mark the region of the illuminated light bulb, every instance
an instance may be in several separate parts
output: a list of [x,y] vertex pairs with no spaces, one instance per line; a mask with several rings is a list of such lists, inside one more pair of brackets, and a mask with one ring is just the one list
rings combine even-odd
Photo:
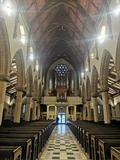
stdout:
[[36,67],[36,71],[40,70],[39,69],[39,65],[37,63]]
[[81,75],[82,79],[84,76],[84,72],[82,72]]
[[103,43],[105,39],[105,36],[100,36],[98,37],[99,43]]
[[88,72],[88,68],[86,68],[85,71]]
[[6,14],[7,13],[8,16],[11,16],[13,14],[13,10],[14,11],[10,2],[7,2],[3,4],[3,10]]
[[32,62],[34,59],[34,55],[32,54],[30,54],[30,57],[29,57]]
[[24,45],[26,41],[26,40],[24,36],[21,37],[21,41]]
[[92,53],[91,56],[92,59],[94,59],[94,53]]
[[100,43],[103,43],[105,39],[106,27],[104,24],[101,29],[101,32],[99,37],[98,35],[98,39]]
[[119,6],[114,10],[114,13],[117,17],[120,13],[120,6]]

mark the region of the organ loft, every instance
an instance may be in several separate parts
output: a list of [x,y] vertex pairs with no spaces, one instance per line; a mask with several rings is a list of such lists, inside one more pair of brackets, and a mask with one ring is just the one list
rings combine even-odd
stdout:
[[120,160],[120,0],[0,0],[0,160],[90,160]]

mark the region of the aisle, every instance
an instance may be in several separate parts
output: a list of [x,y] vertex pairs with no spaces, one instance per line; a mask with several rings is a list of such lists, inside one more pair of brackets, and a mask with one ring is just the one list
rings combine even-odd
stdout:
[[67,125],[58,125],[54,130],[44,150],[44,151],[41,156],[40,160],[87,160],[87,159],[75,138],[71,132]]

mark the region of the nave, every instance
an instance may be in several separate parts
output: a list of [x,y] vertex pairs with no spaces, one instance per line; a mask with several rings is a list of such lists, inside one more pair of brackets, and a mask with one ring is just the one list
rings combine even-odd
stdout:
[[48,141],[39,160],[88,160],[88,159],[80,145],[72,133],[67,125],[63,124],[58,124],[54,129]]
[[[86,155],[92,160],[120,160],[120,69],[120,0],[0,0],[0,160],[36,160],[41,159],[48,160],[48,158],[54,159],[61,158],[81,160]],[[56,126],[54,122],[59,119],[58,123],[63,123],[67,125]],[[79,154],[74,149],[79,150]]]

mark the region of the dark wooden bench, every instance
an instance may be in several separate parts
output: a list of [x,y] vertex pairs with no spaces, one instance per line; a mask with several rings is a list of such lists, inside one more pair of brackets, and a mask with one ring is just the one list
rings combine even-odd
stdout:
[[15,138],[13,139],[18,138],[27,138],[32,140],[32,151],[31,156],[33,160],[35,160],[37,157],[37,151],[38,139],[38,135],[36,134],[22,134],[15,132],[17,133],[11,132],[7,133],[9,132],[6,133],[5,131],[4,133],[0,133],[0,138]]
[[120,135],[118,134],[112,134],[111,132],[111,135],[109,134],[104,135],[106,134],[103,135],[92,135],[91,138],[91,152],[92,156],[91,159],[94,160],[98,160],[99,159],[98,148],[98,143],[99,139],[106,139],[104,138],[111,139],[120,139]]
[[120,146],[120,139],[99,139],[99,160],[110,160],[110,150],[111,146],[115,147]]
[[37,155],[35,158],[33,153],[33,160],[37,158],[39,154],[42,150],[43,145],[42,144],[42,132],[37,130],[31,129],[27,129],[27,127],[25,128],[11,128],[9,129],[7,128],[0,130],[0,133],[4,133],[8,134],[6,133],[13,134],[23,134],[23,135],[27,134],[25,135],[34,134],[36,135],[37,133],[37,137],[38,141],[37,139],[37,146],[36,144],[34,149],[33,149],[35,152],[35,154],[37,149]]
[[[105,134],[105,138],[109,138],[110,137],[111,139],[114,138],[116,137],[114,135],[118,135],[119,136],[115,138],[118,138],[119,139],[120,128],[115,125],[116,124],[109,125],[105,125],[102,123],[98,124],[91,122],[84,121],[81,121],[77,122],[72,122],[68,123],[68,125],[73,133],[76,137],[84,149],[89,155],[90,159],[93,158],[94,158],[92,154],[93,150],[92,146],[93,147],[94,147],[91,143],[91,136],[94,135],[102,135],[104,136]],[[95,148],[96,150],[96,145]]]
[[108,135],[108,138],[110,134],[110,136],[119,135],[120,130],[119,132],[119,130],[112,129],[108,130],[110,129],[106,130],[101,130],[97,129],[99,130],[95,129],[97,130],[92,130],[88,132],[86,132],[84,143],[84,147],[85,151],[89,154],[90,158],[92,158],[92,154],[91,141],[91,136],[94,135],[105,135],[105,139]]
[[[20,134],[18,133],[23,134],[27,134],[25,135],[32,134],[38,134],[38,138],[37,151],[37,159],[39,154],[42,150],[42,149],[44,146],[52,131],[54,127],[53,122],[52,123],[50,122],[44,122],[36,121],[38,122],[27,123],[23,125],[23,124],[19,126],[19,125],[16,127],[1,127],[0,129],[0,133],[3,133]],[[33,155],[33,160],[35,156],[34,155],[34,154]],[[33,150],[35,150],[34,148],[36,147],[34,147]],[[33,153],[36,153],[34,152]]]
[[111,160],[120,160],[120,146],[118,147],[111,147]]
[[25,160],[31,160],[31,158],[32,144],[31,139],[21,138],[0,138],[0,146],[21,146],[22,148],[22,159]]
[[22,149],[19,145],[19,147],[17,146],[0,146],[0,160],[21,160],[22,158]]

